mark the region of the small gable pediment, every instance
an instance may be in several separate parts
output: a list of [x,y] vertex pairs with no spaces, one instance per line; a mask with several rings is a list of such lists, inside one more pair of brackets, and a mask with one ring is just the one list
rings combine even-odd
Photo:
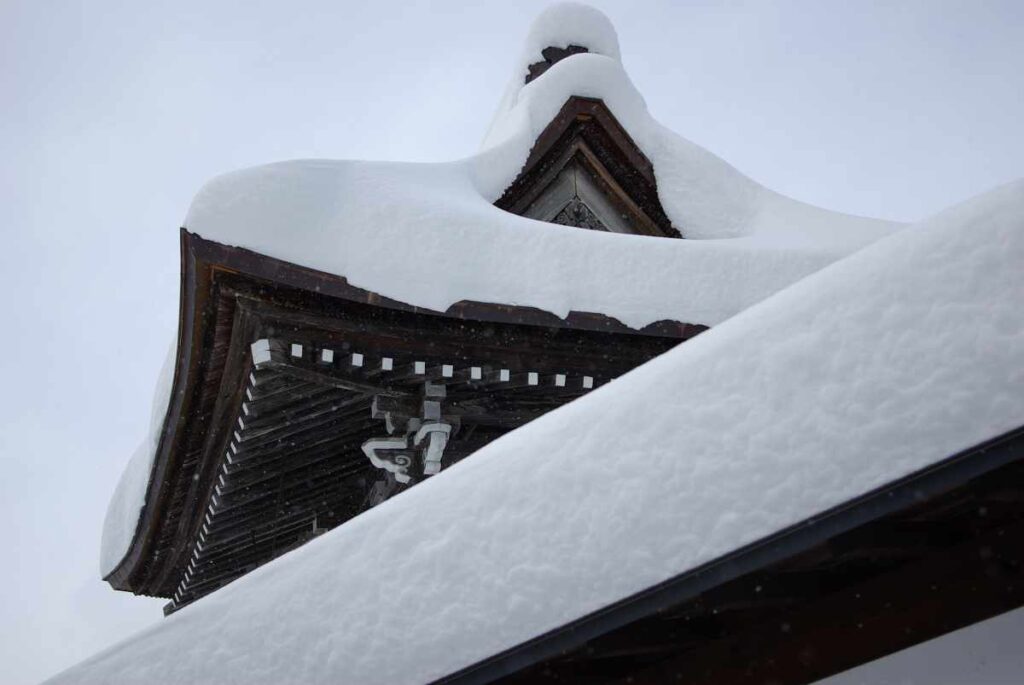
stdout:
[[572,96],[538,137],[520,174],[495,204],[500,208],[525,217],[573,227],[613,232],[678,238],[682,236],[667,217],[658,198],[653,166],[600,99]]

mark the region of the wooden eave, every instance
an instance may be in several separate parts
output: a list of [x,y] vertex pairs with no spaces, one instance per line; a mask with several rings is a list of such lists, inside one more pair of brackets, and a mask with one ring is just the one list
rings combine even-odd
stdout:
[[[330,371],[308,361],[276,367],[254,368],[250,345],[259,338],[300,340],[311,348],[344,348],[352,341],[385,342],[400,354],[413,350],[443,350],[472,350],[511,349],[505,339],[524,339],[524,349],[541,349],[560,365],[575,351],[616,349],[619,355],[602,369],[585,359],[601,382],[600,373],[617,375],[705,329],[701,326],[669,321],[658,322],[637,331],[602,313],[573,312],[563,319],[537,309],[475,302],[459,302],[443,313],[416,307],[349,285],[347,279],[207,240],[181,229],[182,271],[179,340],[171,398],[162,430],[140,521],[128,552],[106,579],[116,589],[170,598],[183,583],[182,578],[204,530],[204,516],[219,487],[233,488],[224,462],[225,450],[241,427],[239,409],[257,379],[284,387],[290,377],[307,384],[306,373],[325,388],[291,386],[290,405],[257,393],[249,402],[264,402],[278,411],[315,412],[317,401],[347,402],[344,389],[352,378],[333,379]],[[368,467],[360,453],[357,461],[331,464],[333,478],[358,478]],[[344,518],[360,511],[356,485],[346,496]],[[565,401],[574,396],[568,388],[549,393],[551,402]],[[254,566],[268,559],[253,558]]]
[[542,195],[558,174],[570,161],[575,160],[583,165],[602,189],[607,198],[629,222],[636,233],[664,237],[683,237],[667,216],[659,200],[653,166],[601,99],[572,96],[538,137],[521,172],[494,205],[521,216]]
[[804,521],[439,680],[437,684],[602,683],[717,685],[804,685],[1024,605],[1024,430],[1023,426]]

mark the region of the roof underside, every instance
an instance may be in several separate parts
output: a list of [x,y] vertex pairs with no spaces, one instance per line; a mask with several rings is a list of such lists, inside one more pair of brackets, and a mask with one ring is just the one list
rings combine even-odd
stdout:
[[[107,578],[115,588],[173,598],[171,610],[206,594],[355,515],[401,489],[389,472],[374,468],[359,448],[369,439],[390,435],[381,403],[390,401],[396,414],[415,412],[427,383],[444,388],[443,419],[453,428],[443,464],[455,462],[511,429],[598,386],[704,329],[664,322],[641,334],[601,315],[575,314],[570,323],[534,310],[467,303],[446,314],[429,313],[353,288],[341,279],[207,241],[183,231],[182,337],[172,398],[140,524],[127,555]],[[260,340],[268,356],[255,359],[251,346]],[[422,467],[411,472],[413,480],[423,477]]]

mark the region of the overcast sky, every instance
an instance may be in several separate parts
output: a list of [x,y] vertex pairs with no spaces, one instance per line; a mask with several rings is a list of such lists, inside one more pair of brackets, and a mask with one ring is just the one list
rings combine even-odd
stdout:
[[[0,5],[0,205],[3,209],[0,284],[3,288],[0,346],[0,514],[8,534],[0,567],[0,682],[34,682],[157,620],[162,602],[114,592],[98,578],[99,536],[106,504],[125,461],[146,431],[153,384],[177,322],[179,273],[178,228],[200,183],[218,173],[249,165],[297,157],[440,161],[472,154],[485,130],[531,20],[546,2],[221,2],[182,0],[173,3],[4,0]],[[834,210],[912,221],[1024,173],[1024,2],[822,2],[618,2],[594,1],[617,26],[626,68],[658,120],[775,190]]]

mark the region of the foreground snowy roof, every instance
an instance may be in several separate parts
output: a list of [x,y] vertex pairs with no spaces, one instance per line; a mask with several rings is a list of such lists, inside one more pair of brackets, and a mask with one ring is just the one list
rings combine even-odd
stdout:
[[815,274],[595,392],[517,430],[423,484],[385,503],[54,679],[59,683],[331,682],[422,683],[447,674],[571,621],[1012,428],[1024,420],[1024,278],[1024,181],[1016,182],[924,221]]

